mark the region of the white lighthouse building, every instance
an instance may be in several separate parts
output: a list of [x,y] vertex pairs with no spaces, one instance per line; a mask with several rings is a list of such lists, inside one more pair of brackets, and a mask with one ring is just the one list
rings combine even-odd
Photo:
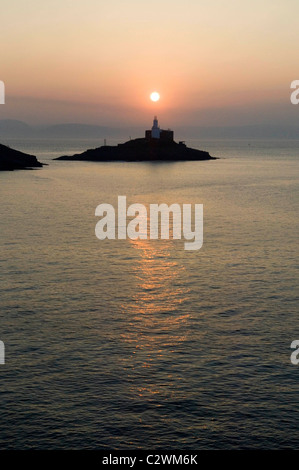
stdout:
[[151,133],[151,137],[154,138],[159,139],[160,137],[160,129],[158,125],[158,121],[157,116],[155,116],[153,122],[153,124]]
[[163,142],[173,142],[174,134],[170,129],[166,130],[160,129],[158,122],[157,116],[155,116],[153,121],[153,125],[151,129],[152,130],[146,130],[145,132],[145,136],[146,140],[156,142],[157,144],[157,139]]

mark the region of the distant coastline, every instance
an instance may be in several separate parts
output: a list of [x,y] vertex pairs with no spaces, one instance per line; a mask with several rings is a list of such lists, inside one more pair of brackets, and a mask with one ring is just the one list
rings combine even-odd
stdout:
[[[117,139],[122,142],[129,138],[130,134],[134,138],[138,136],[143,131],[143,126],[117,127],[109,126],[93,125],[81,123],[69,123],[50,125],[30,125],[22,121],[10,119],[0,119],[0,140],[11,139],[99,139],[103,140],[107,138]],[[298,126],[251,125],[237,126],[183,126],[177,125],[176,132],[180,139],[186,139],[190,140],[195,139],[209,140],[220,139],[244,139],[248,140],[257,139],[299,139],[299,133]]]

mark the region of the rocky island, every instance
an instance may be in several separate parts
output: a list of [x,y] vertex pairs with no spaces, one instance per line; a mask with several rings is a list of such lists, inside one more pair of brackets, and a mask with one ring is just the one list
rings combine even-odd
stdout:
[[87,150],[82,153],[71,156],[62,156],[54,159],[57,160],[85,161],[100,161],[104,162],[111,161],[124,161],[128,162],[147,161],[189,161],[212,160],[217,159],[205,151],[188,148],[184,142],[175,143],[174,138],[173,131],[169,130],[161,130],[158,126],[158,121],[155,116],[153,123],[152,129],[145,132],[145,137],[130,140],[122,144],[115,146],[109,146],[105,145],[101,147]]
[[39,162],[35,156],[27,154],[17,150],[15,150],[7,146],[0,144],[0,171],[10,171],[18,169],[29,169],[43,166],[43,164]]

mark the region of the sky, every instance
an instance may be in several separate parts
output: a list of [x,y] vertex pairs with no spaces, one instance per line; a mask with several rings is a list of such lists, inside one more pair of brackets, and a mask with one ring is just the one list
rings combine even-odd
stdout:
[[[153,114],[157,114],[167,128],[175,125],[196,126],[277,125],[298,125],[299,109],[290,103],[290,83],[299,78],[298,61],[299,29],[299,0],[110,0],[1,0],[0,56],[1,60],[0,79],[5,82],[6,104],[0,106],[0,119],[19,119],[31,124],[47,124],[73,122],[115,126],[142,125],[152,121]],[[162,98],[156,103],[151,102],[149,94],[157,90]]]

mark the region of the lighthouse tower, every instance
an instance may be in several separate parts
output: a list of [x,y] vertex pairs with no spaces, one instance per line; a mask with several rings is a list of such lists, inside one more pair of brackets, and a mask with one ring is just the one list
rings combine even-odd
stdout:
[[[158,120],[156,116],[155,116],[153,121],[153,125],[151,129],[152,130],[146,130],[145,133],[145,139],[150,143],[153,139],[157,145],[161,144],[161,145],[165,144],[165,141],[169,143],[174,141],[174,135],[173,131],[169,129],[167,130],[160,129],[158,125]],[[157,138],[159,141],[161,142],[157,142]]]
[[154,138],[159,139],[160,137],[160,129],[158,125],[158,121],[157,116],[155,116],[153,122],[153,124],[151,133],[151,137]]

